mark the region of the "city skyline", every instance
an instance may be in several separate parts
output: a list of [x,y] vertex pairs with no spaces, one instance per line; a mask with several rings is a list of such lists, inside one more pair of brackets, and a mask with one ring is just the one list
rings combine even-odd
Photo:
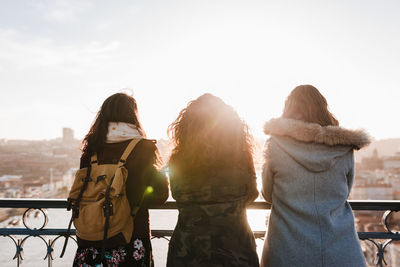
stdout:
[[0,98],[0,139],[53,139],[60,136],[60,129],[66,127],[74,129],[76,138],[81,139],[87,132],[101,104],[110,95],[128,87],[138,102],[140,116],[148,137],[157,139],[167,138],[166,129],[188,102],[207,92],[214,94],[236,109],[241,117],[246,120],[255,136],[261,138],[263,122],[281,114],[286,96],[298,84],[311,84],[317,87],[327,99],[332,111],[345,128],[365,128],[376,140],[400,137],[400,126],[389,122],[396,121],[400,111],[400,75],[400,35],[397,31],[400,27],[400,3],[396,1],[333,1],[329,2],[311,1],[294,2],[246,1],[120,1],[111,4],[105,1],[26,0],[22,1],[2,1],[0,11],[0,77],[2,98]]

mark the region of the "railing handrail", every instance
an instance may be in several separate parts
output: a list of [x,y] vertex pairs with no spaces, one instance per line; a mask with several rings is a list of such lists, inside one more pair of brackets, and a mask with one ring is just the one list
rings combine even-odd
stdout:
[[[21,198],[0,198],[0,208],[48,208],[61,209],[67,207],[67,199],[43,199]],[[400,211],[400,200],[350,200],[348,201],[351,206],[353,210],[373,210],[375,211],[380,210],[384,211],[389,210],[396,211]],[[148,209],[178,209],[177,205],[175,201],[168,201],[161,205],[150,205]],[[264,201],[255,201],[247,206],[248,209],[270,209],[271,205]]]
[[[26,210],[22,216],[22,220],[24,224],[25,228],[0,228],[0,236],[7,237],[11,239],[14,243],[16,248],[14,259],[16,259],[17,266],[21,266],[23,258],[22,253],[25,240],[32,236],[40,238],[46,243],[47,249],[47,253],[45,259],[48,263],[48,266],[52,266],[53,257],[54,243],[61,238],[66,237],[72,238],[76,243],[76,238],[73,236],[77,233],[75,229],[71,229],[70,236],[67,232],[67,229],[51,228],[45,228],[48,219],[47,214],[43,209],[67,209],[67,199],[41,199],[19,198],[0,198],[0,208],[25,208]],[[391,230],[387,223],[387,218],[395,212],[400,211],[400,200],[348,200],[353,210],[386,211],[383,215],[382,222],[386,232],[358,232],[359,239],[371,242],[376,248],[378,257],[376,265],[381,266],[386,262],[384,257],[386,247],[392,242],[400,240],[400,233],[395,230]],[[25,221],[25,217],[33,208],[41,211],[45,218],[43,226],[38,229],[28,227]],[[165,230],[151,229],[152,238],[163,238],[167,240],[172,234],[174,230]],[[162,209],[166,210],[177,209],[179,205],[174,201],[169,201],[161,205],[150,205],[148,209]],[[271,209],[271,205],[263,201],[255,201],[247,206],[248,209]],[[265,231],[253,231],[255,238],[263,238],[265,235]]]

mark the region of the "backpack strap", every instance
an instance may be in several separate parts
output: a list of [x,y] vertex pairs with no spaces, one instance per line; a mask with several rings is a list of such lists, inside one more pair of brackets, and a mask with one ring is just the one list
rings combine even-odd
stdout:
[[139,141],[143,139],[140,138],[134,138],[136,139],[132,139],[126,148],[121,157],[118,164],[118,167],[120,167],[125,164],[126,160],[131,153],[134,148]]
[[[126,159],[129,155],[131,150],[133,150],[134,146],[142,139],[138,139],[138,141],[134,144],[135,139],[131,141],[131,142],[127,147],[124,153],[121,157],[120,164],[121,162],[121,161],[126,160]],[[136,207],[131,207],[131,216],[133,216],[134,217],[139,210],[144,198],[144,194],[146,193],[143,193],[141,198],[139,202],[134,206]],[[150,140],[153,142],[156,140]],[[129,146],[133,145],[132,146],[132,147]]]
[[[104,214],[105,220],[103,238],[102,246],[100,255],[102,259],[104,259],[105,253],[105,243],[107,238],[109,226],[109,220],[111,215],[112,217],[113,213],[113,205],[110,198],[111,185],[112,185],[115,175],[116,174],[114,174],[109,183],[106,189],[105,194],[105,201],[104,201],[102,206]],[[131,141],[126,148],[121,157],[118,163],[118,168],[122,167],[126,162],[127,157],[129,156],[136,145],[141,139],[137,138],[136,139],[132,139]]]
[[98,164],[98,162],[97,153],[94,153],[91,157],[90,161],[90,165],[97,164]]
[[70,237],[70,231],[72,223],[74,218],[78,218],[79,216],[79,207],[83,194],[87,187],[88,183],[88,182],[92,180],[90,177],[91,170],[91,166],[90,164],[87,168],[86,176],[83,180],[84,184],[82,186],[77,199],[76,198],[75,203],[72,203],[73,199],[68,199],[68,203],[67,210],[71,210],[72,208],[72,213],[70,221],[68,227],[67,232],[65,235],[65,239],[64,243],[60,257],[61,258],[63,257],[67,246],[68,240]]
[[110,198],[110,194],[111,186],[113,182],[115,175],[113,175],[106,189],[105,194],[105,200],[102,205],[103,210],[105,219],[104,229],[103,236],[102,246],[100,256],[101,254],[101,259],[104,259],[105,253],[105,244],[107,237],[109,225],[109,220],[111,215],[112,217],[113,213],[113,205]]

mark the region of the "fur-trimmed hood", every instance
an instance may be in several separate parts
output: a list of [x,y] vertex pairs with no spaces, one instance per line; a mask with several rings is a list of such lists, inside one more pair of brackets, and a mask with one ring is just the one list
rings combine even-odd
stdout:
[[[299,120],[280,118],[269,120],[264,126],[264,132],[272,136],[269,142],[274,147],[279,147],[279,150],[284,152],[306,169],[312,172],[320,172],[329,170],[341,158],[345,156],[349,153],[352,153],[353,149],[360,149],[370,143],[370,138],[368,134],[361,130],[347,130],[338,126],[330,126],[322,127],[318,124],[312,123],[307,123]],[[266,150],[264,156],[268,158],[271,151]]]
[[286,136],[301,142],[323,144],[331,146],[342,145],[354,147],[356,149],[360,149],[370,144],[372,138],[363,130],[349,130],[339,126],[321,126],[315,123],[308,123],[300,120],[281,118],[274,118],[264,124],[264,132],[269,135],[276,136]]

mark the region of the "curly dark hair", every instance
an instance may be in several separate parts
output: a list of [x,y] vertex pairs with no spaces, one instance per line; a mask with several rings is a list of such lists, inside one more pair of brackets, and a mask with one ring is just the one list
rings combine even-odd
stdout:
[[145,137],[146,136],[139,119],[136,100],[131,96],[124,93],[116,93],[107,98],[103,103],[88,133],[82,141],[81,145],[81,149],[84,154],[89,156],[97,152],[102,151],[108,131],[108,122],[122,122],[134,124],[141,135]]
[[188,103],[187,107],[182,110],[175,121],[168,127],[168,132],[173,142],[174,147],[169,162],[170,172],[189,179],[196,177],[196,174],[214,172],[223,167],[238,167],[246,170],[254,174],[253,155],[253,139],[245,122],[241,120],[236,111],[230,106],[226,104],[219,98],[210,94],[205,94]]

